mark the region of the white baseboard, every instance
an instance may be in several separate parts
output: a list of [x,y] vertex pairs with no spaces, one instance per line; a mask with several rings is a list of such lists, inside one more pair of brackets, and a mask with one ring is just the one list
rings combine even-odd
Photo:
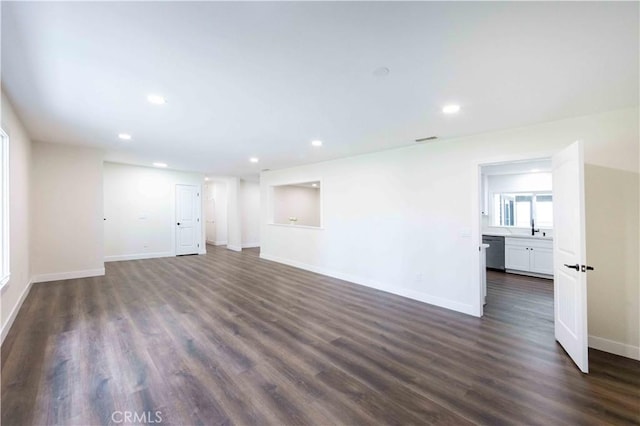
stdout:
[[390,285],[373,280],[355,276],[336,271],[328,270],[324,268],[286,259],[281,258],[267,254],[261,253],[260,258],[284,264],[339,279],[360,285],[372,288],[426,303],[463,313],[476,316],[475,311],[472,305],[466,304],[435,296],[413,290]]
[[105,256],[104,261],[107,262],[134,260],[146,259],[166,257],[174,257],[176,253],[170,252],[153,252],[151,253],[139,253],[135,254],[119,255]]
[[242,244],[242,248],[255,248],[260,247],[260,243],[256,242],[252,243],[246,243]]
[[640,347],[634,346],[619,342],[595,336],[591,335],[589,337],[589,347],[636,360],[640,360]]
[[237,246],[229,245],[227,243],[227,249],[240,252],[242,249],[242,247],[241,246]]
[[5,323],[2,327],[0,337],[0,343],[3,343],[8,333],[16,318],[19,311],[27,297],[31,289],[33,284],[33,279],[27,285],[21,295],[16,304],[13,308]]
[[227,244],[227,240],[220,240],[214,241],[210,240],[206,240],[206,243],[209,244],[216,246],[225,245]]
[[100,268],[96,269],[66,272],[58,273],[40,274],[32,277],[32,283],[45,282],[56,281],[61,280],[83,278],[90,277],[101,276],[105,275],[105,268]]

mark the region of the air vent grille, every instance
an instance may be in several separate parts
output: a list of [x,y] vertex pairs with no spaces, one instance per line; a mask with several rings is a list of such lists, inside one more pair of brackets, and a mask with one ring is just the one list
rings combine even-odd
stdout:
[[421,138],[415,140],[415,142],[419,143],[424,142],[432,141],[437,139],[439,137],[435,136],[431,136],[427,137]]

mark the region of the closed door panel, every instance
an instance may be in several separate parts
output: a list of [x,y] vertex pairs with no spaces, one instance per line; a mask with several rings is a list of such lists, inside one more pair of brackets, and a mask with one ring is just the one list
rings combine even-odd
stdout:
[[200,225],[199,210],[199,190],[197,186],[189,185],[176,185],[176,255],[197,254],[199,250],[199,229]]

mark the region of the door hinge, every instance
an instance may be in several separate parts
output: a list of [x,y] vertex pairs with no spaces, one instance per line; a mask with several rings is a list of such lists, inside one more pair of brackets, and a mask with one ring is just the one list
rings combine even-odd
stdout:
[[198,249],[200,246],[199,242],[197,245]]

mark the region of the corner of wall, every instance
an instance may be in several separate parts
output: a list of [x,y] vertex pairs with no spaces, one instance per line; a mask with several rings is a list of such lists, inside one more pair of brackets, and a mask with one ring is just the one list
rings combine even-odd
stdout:
[[596,336],[589,335],[588,342],[589,347],[595,349],[621,356],[640,361],[640,346],[635,346],[619,342]]
[[18,313],[31,290],[33,284],[33,280],[29,280],[25,288],[17,301],[14,305],[12,310],[4,324],[2,324],[2,328],[0,333],[0,344],[4,343],[4,341],[10,330],[16,318]]

